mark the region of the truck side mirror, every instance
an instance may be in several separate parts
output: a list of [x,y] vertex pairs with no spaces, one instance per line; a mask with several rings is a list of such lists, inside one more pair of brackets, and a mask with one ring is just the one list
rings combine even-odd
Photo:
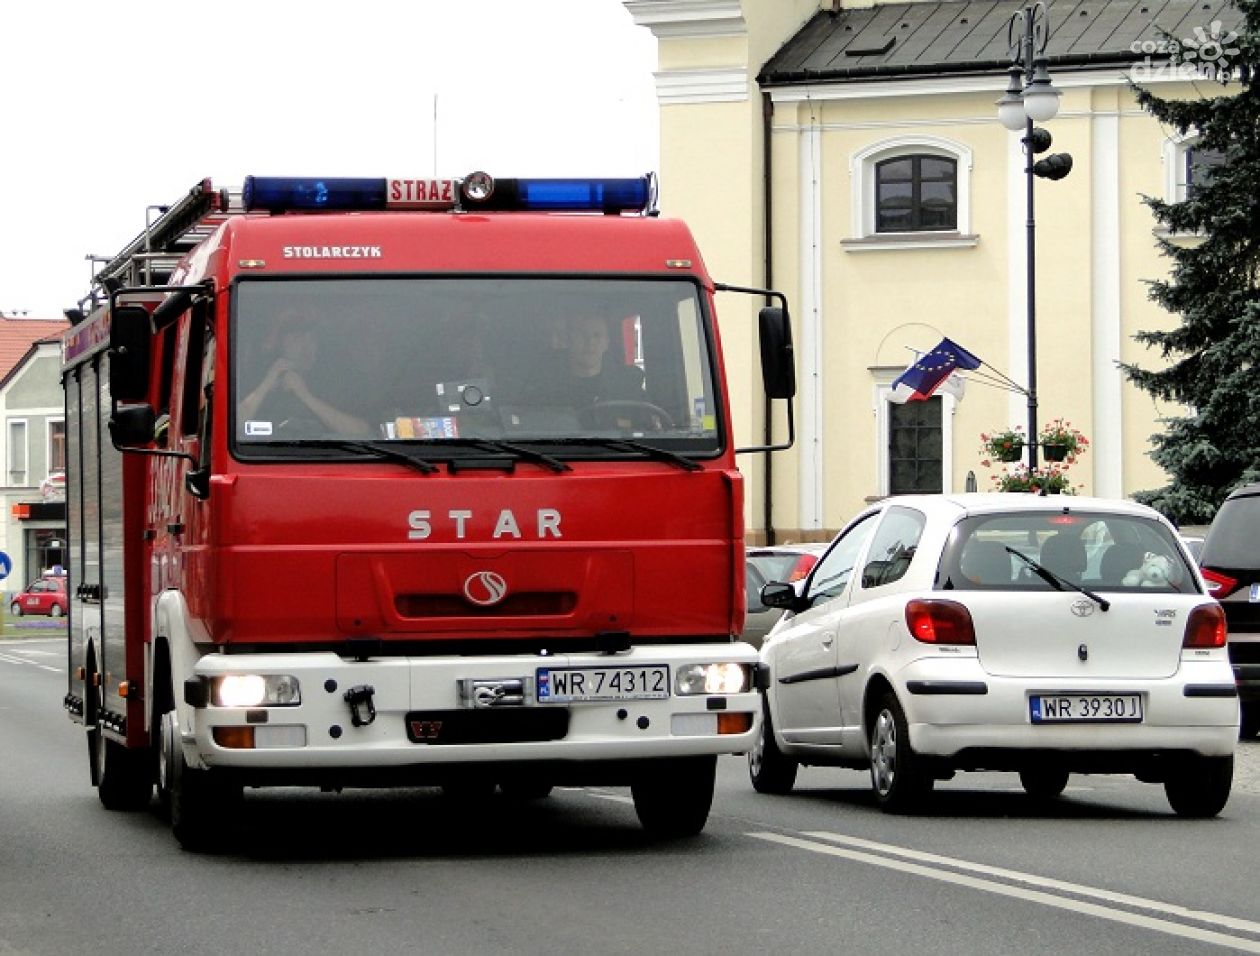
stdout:
[[115,447],[146,445],[154,440],[156,418],[153,408],[145,403],[133,405],[116,406],[108,421],[108,428],[111,440]]
[[775,306],[762,307],[759,313],[759,334],[763,384],[768,397],[774,399],[792,399],[796,393],[796,384],[793,347],[790,322],[785,309]]
[[121,306],[115,308],[111,316],[109,359],[111,394],[116,401],[135,402],[143,401],[148,395],[150,352],[152,337],[149,313],[141,306]]

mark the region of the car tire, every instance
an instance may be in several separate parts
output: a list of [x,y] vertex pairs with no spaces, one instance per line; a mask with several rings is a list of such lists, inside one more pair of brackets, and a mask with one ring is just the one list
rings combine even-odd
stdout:
[[62,607],[58,604],[55,603],[51,605],[49,612],[50,617],[55,618],[60,618],[63,613]]
[[763,695],[762,702],[762,721],[760,734],[748,754],[748,766],[751,783],[758,794],[783,795],[790,793],[794,785],[799,767],[798,762],[782,753],[775,740],[768,703]]
[[1250,701],[1241,704],[1240,730],[1239,735],[1240,739],[1247,740],[1255,738],[1260,732],[1260,701]]
[[894,694],[886,693],[877,704],[870,726],[870,769],[872,788],[877,804],[887,813],[905,813],[917,809],[932,790],[935,781],[923,765],[923,760],[911,749],[906,716]]
[[1068,770],[1056,767],[1025,768],[1019,772],[1021,784],[1029,797],[1035,800],[1051,800],[1061,795],[1066,787],[1070,775]]
[[702,831],[707,821],[713,799],[716,771],[716,755],[671,759],[656,760],[631,783],[631,791],[636,812],[643,828],[653,837],[669,839],[693,836]]
[[1217,816],[1227,803],[1231,792],[1234,760],[1232,755],[1225,757],[1203,757],[1182,762],[1171,773],[1164,783],[1167,799],[1178,816],[1193,818],[1208,818]]
[[21,617],[23,613],[20,603],[15,602],[10,605],[10,612],[13,617]]

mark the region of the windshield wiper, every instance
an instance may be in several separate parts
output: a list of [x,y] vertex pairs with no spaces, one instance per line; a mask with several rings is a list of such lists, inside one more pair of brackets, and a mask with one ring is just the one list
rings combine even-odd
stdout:
[[697,471],[702,469],[701,465],[692,459],[677,453],[643,442],[631,439],[589,437],[569,438],[539,439],[539,441],[566,446],[600,446],[616,450],[636,452],[656,460],[674,464],[688,471]]
[[1066,587],[1081,593],[1096,602],[1104,613],[1108,611],[1111,603],[1101,596],[1054,573],[1016,549],[1006,545],[1005,550],[1024,561],[1037,575],[1057,590],[1062,591]]
[[403,450],[392,443],[345,439],[316,439],[318,440],[272,442],[268,444],[292,447],[308,447],[341,449],[366,453],[375,457],[397,461],[415,468],[424,474],[432,474],[439,470],[438,466],[427,460]]
[[[538,450],[511,442],[502,441],[497,439],[475,438],[467,439],[453,439],[456,443],[477,445],[494,451],[505,452],[545,466],[556,472],[572,471],[572,468],[566,462]],[[453,441],[449,439],[441,439],[443,443]]]

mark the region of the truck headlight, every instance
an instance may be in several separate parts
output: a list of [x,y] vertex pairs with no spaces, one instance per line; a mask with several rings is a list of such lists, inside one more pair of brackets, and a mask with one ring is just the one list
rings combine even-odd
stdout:
[[241,675],[228,675],[215,679],[212,700],[217,707],[298,706],[301,702],[300,686],[296,677],[288,675],[266,675],[245,674]]
[[705,664],[692,664],[679,667],[676,672],[675,691],[680,696],[711,694],[733,694],[745,692],[750,686],[749,669],[746,665],[730,662]]

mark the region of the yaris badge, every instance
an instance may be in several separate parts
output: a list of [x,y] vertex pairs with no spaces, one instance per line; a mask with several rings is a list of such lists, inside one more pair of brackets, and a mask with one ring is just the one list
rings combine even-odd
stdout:
[[471,603],[481,606],[491,606],[500,602],[506,597],[508,589],[507,584],[502,575],[492,571],[478,571],[469,576],[463,583],[463,592],[465,596]]

